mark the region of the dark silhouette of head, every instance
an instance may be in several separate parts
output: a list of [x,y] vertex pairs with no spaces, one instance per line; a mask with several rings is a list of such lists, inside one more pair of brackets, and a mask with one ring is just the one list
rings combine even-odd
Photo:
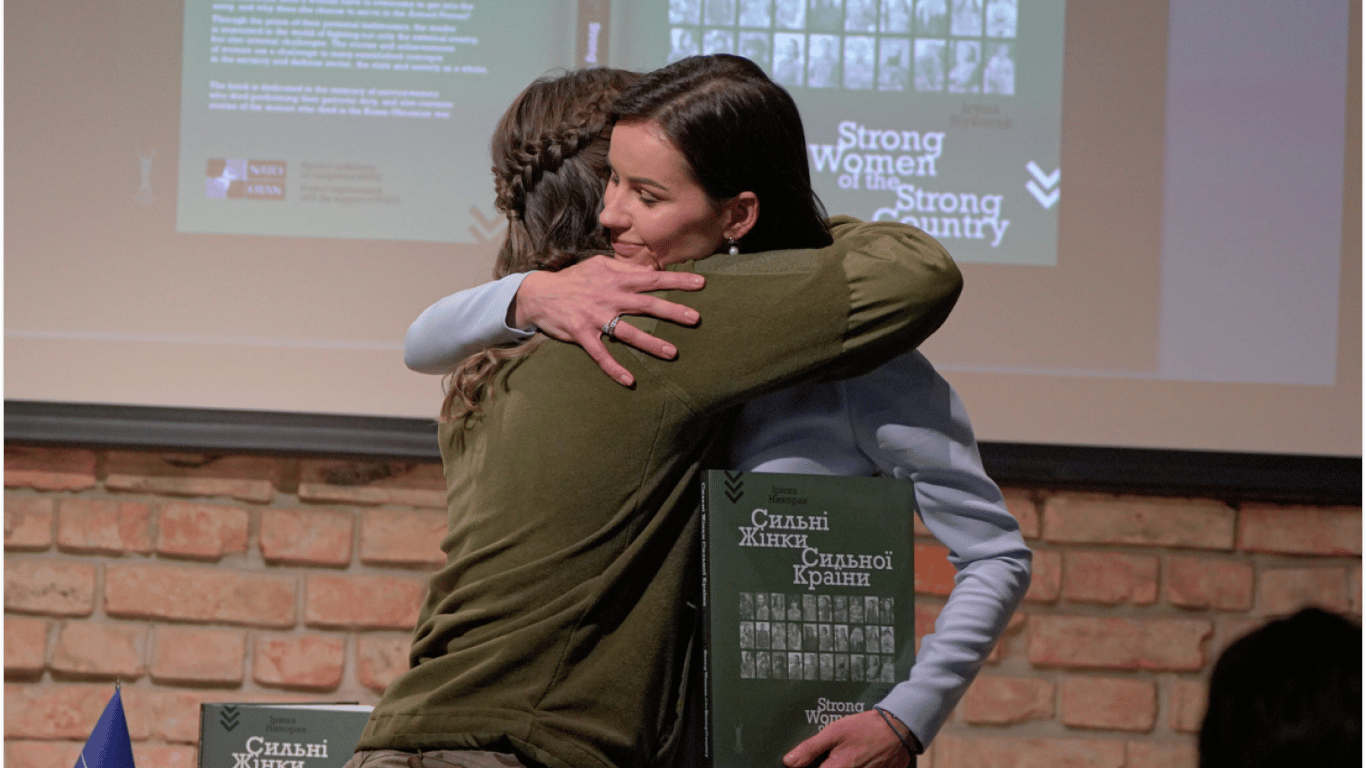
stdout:
[[1208,706],[1199,736],[1200,768],[1251,768],[1297,766],[1328,768],[1361,765],[1361,714],[1362,636],[1361,627],[1334,613],[1310,607],[1286,618],[1274,620],[1232,643],[1217,660],[1210,679]]

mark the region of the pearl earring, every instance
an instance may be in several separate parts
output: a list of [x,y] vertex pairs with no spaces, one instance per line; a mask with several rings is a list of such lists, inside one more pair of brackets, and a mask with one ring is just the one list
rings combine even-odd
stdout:
[[732,256],[738,255],[740,251],[737,241],[733,239],[727,238],[728,246],[728,254]]

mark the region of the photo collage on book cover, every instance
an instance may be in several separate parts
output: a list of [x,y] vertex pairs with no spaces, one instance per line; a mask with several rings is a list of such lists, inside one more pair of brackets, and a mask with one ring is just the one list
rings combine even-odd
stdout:
[[738,592],[739,622],[740,678],[747,679],[878,682],[895,682],[894,662],[896,645],[893,624],[895,613],[894,598],[885,597],[768,592]]

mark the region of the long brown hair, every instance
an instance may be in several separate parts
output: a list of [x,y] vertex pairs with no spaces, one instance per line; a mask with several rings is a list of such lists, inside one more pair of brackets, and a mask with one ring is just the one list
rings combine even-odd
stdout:
[[[532,270],[556,271],[611,247],[597,219],[608,174],[609,112],[618,94],[641,76],[636,72],[594,67],[536,80],[514,100],[494,131],[491,147],[496,194],[495,207],[507,217],[507,234],[492,271],[495,278]],[[487,349],[462,360],[449,374],[440,416],[446,421],[466,420],[478,412],[491,378],[505,362],[527,354],[545,338],[539,334],[517,345]]]

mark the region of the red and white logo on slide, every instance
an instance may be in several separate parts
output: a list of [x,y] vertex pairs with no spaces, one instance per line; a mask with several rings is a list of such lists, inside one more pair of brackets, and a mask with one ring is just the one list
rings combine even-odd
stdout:
[[205,193],[206,197],[216,199],[229,198],[238,199],[285,200],[286,163],[282,160],[227,159],[213,158],[208,160]]

